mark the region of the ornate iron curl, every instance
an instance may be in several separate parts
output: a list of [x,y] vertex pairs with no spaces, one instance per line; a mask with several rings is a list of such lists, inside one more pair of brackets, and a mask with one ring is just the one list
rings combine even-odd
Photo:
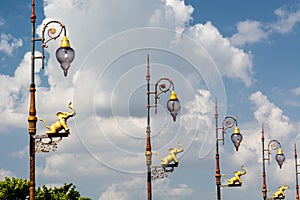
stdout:
[[47,142],[43,142],[41,138],[40,140],[36,142],[36,152],[39,153],[47,153],[51,151],[56,151],[58,145],[62,140],[62,138],[61,138],[57,140],[49,139],[51,140]]
[[[155,98],[158,99],[160,98],[160,94],[168,92],[172,86],[172,90],[174,90],[174,84],[172,80],[168,78],[162,78],[158,80],[155,84]],[[166,83],[160,83],[164,81],[167,81],[168,82],[168,86]],[[159,92],[158,93],[158,88],[161,91]]]
[[237,126],[237,119],[233,116],[227,116],[227,118],[226,116],[222,122],[222,131],[223,129],[225,133],[227,131],[225,130],[232,128],[234,125]]
[[270,152],[274,150],[278,150],[276,149],[281,148],[281,145],[279,141],[275,140],[271,140],[268,144],[268,151]]
[[279,141],[277,140],[273,140],[275,139],[271,140],[268,144],[268,149],[266,149],[264,150],[268,152],[268,156],[267,161],[268,159],[268,164],[270,164],[270,156],[271,152],[277,150],[279,148],[281,148],[281,145]]
[[224,134],[226,133],[227,129],[229,129],[233,127],[234,125],[237,126],[238,124],[237,125],[237,121],[236,117],[232,116],[228,116],[224,118],[222,122],[222,127],[217,129],[222,129],[222,137],[220,138],[218,138],[218,140],[222,140],[223,142],[223,146],[224,144]]
[[[62,32],[64,32],[64,36],[66,36],[66,30],[65,26],[62,22],[55,20],[53,20],[49,22],[45,24],[44,24],[42,32],[42,38],[34,38],[33,41],[42,41],[42,56],[36,56],[33,58],[38,59],[42,59],[42,69],[44,69],[44,58],[45,58],[44,54],[44,49],[49,47],[48,46],[47,43],[52,40],[55,40],[61,36]],[[58,32],[54,26],[54,24],[58,24],[60,28]],[[47,40],[45,37],[45,32],[47,32]],[[51,28],[50,26],[51,24]]]
[[[66,35],[66,30],[65,26],[62,22],[55,20],[54,20],[45,24],[42,31],[42,40],[43,44],[42,44],[44,48],[48,48],[47,43],[52,40],[56,40],[61,35],[62,31],[64,31],[64,35]],[[57,34],[56,28],[52,27],[48,27],[51,23],[51,25],[56,24],[58,24],[60,27],[60,29],[58,33]],[[49,38],[49,39],[46,40],[45,37],[45,33],[46,31]]]
[[[155,90],[154,92],[150,92],[150,93],[155,95],[155,106],[154,104],[155,110],[155,114],[157,114],[157,101],[160,97],[161,94],[164,93],[168,92],[171,88],[174,92],[174,84],[172,80],[168,78],[162,78],[158,80],[155,84]],[[165,83],[163,82],[167,82],[168,84],[168,85]],[[159,88],[159,93],[158,91]]]

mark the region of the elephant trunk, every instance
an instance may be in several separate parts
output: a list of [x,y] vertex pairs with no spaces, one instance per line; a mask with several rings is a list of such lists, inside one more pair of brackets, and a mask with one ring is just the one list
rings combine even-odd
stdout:
[[183,152],[184,150],[184,149],[183,145],[178,142],[177,145],[181,148],[177,151],[179,152]]
[[244,169],[244,166],[241,166],[242,171],[243,169],[242,175],[246,174],[247,171],[245,167]]
[[74,108],[71,106],[72,102],[69,102],[68,107],[69,108],[72,110],[72,113],[69,113],[69,115],[70,117],[75,116],[76,113]]

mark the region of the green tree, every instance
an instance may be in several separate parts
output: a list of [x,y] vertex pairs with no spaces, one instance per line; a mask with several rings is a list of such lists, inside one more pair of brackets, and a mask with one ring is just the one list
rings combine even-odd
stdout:
[[16,178],[12,177],[11,179],[7,177],[5,177],[4,180],[0,181],[0,199],[3,200],[24,200],[28,198],[29,196],[29,181],[25,179]]
[[[51,188],[44,185],[40,187],[37,188],[35,192],[35,199],[38,200],[92,200],[88,197],[81,197],[79,191],[75,190],[76,186],[71,183],[67,184],[65,182],[64,186]],[[11,179],[5,176],[5,180],[0,181],[0,200],[24,200],[29,199],[29,181],[25,179],[21,179],[12,177]]]

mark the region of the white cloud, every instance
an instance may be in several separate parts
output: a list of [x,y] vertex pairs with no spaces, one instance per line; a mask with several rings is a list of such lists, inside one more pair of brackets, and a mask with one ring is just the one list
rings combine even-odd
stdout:
[[238,32],[233,35],[230,39],[231,43],[234,45],[240,46],[244,45],[248,43],[252,43],[260,41],[265,39],[268,37],[269,33],[263,30],[263,27],[261,23],[256,21],[255,21],[245,20],[247,21],[239,22],[237,25],[237,30]]
[[[10,127],[24,127],[24,122],[16,119],[26,119],[28,111],[26,108],[29,104],[28,99],[29,92],[28,91],[30,80],[28,69],[30,69],[30,62],[31,54],[28,52],[24,57],[20,64],[17,68],[15,72],[13,77],[6,75],[0,75],[0,80],[2,83],[0,87],[2,91],[0,97],[2,100],[0,104],[1,116],[2,119],[1,124],[2,124],[1,128]],[[38,76],[36,76],[36,81],[37,87],[40,83],[40,80]],[[39,72],[40,67],[37,66],[35,72]],[[24,74],[28,74],[28,76],[24,76]],[[38,61],[37,64],[41,64]]]
[[241,46],[246,44],[250,44],[262,41],[267,39],[270,35],[275,33],[286,34],[292,31],[296,24],[300,22],[300,12],[299,7],[291,9],[286,6],[278,8],[273,12],[277,17],[277,21],[272,22],[270,23],[266,23],[257,21],[249,20],[242,21],[237,23],[237,33],[233,34],[230,40],[233,45]]
[[8,178],[15,176],[15,175],[12,171],[1,168],[0,169],[0,180],[3,180],[5,176],[6,177],[10,177]]
[[120,181],[117,183],[115,183],[106,188],[106,190],[100,195],[99,200],[103,200],[118,199],[122,200],[137,199],[142,199],[145,193],[145,188],[144,183],[145,179],[138,176],[125,181]]
[[284,104],[294,107],[300,107],[300,102],[298,101],[288,100],[284,102],[286,103]]
[[153,192],[154,193],[158,196],[158,199],[166,199],[170,200],[183,199],[190,199],[192,196],[193,198],[193,189],[188,186],[187,184],[181,183],[179,185],[170,187],[171,181],[168,179],[164,179],[157,182],[155,182],[155,188]]
[[289,117],[283,114],[283,110],[279,108],[273,103],[268,100],[267,96],[263,95],[262,92],[258,91],[250,95],[249,99],[255,104],[255,109],[254,116],[257,121],[262,124],[263,123],[267,125],[270,131],[269,135],[272,137],[283,137],[293,132],[294,128],[290,121]]
[[[129,180],[113,184],[108,187],[105,192],[103,192],[99,198],[99,200],[103,200],[118,199],[123,200],[136,199],[140,199],[145,198],[146,191],[145,184],[145,177],[136,177]],[[176,186],[171,186],[170,179],[164,179],[162,180],[152,181],[152,196],[155,196],[155,199],[167,200],[172,200],[193,197],[194,192],[192,188],[191,188],[186,184],[181,183]]]
[[116,189],[116,185],[114,184],[110,186],[106,191],[102,193],[99,199],[100,200],[109,200],[113,199],[124,200],[128,200],[131,198],[128,198],[128,193],[126,192],[117,192]]
[[[182,117],[182,118],[185,128],[188,132],[194,130],[199,130],[207,129],[211,124],[212,117],[211,117],[213,112],[212,111],[213,106],[211,100],[210,92],[206,90],[198,90],[193,101],[187,102],[185,105],[186,112]],[[199,123],[194,123],[197,122]]]
[[6,25],[4,24],[6,23],[5,18],[4,20],[1,16],[0,18],[0,26]]
[[239,79],[243,81],[248,88],[252,83],[252,57],[251,53],[247,53],[240,49],[236,48],[232,46],[228,38],[224,38],[217,29],[217,28],[212,25],[210,21],[205,24],[197,24],[194,26],[189,28],[188,34],[197,41],[201,43],[208,52],[220,70],[222,74],[226,77]]
[[[9,34],[1,33],[0,38],[0,51],[1,51],[8,55],[12,55],[13,51],[14,51],[23,45],[23,43],[21,39],[18,39]],[[1,20],[0,22],[1,24]]]
[[153,26],[167,27],[176,30],[177,34],[177,40],[179,39],[185,28],[192,19],[191,14],[192,14],[194,9],[193,7],[189,5],[185,5],[185,2],[181,0],[165,0],[165,4],[155,10],[154,13],[150,19],[150,25]]
[[[76,52],[76,57],[69,72],[69,76],[64,78],[57,62],[53,57],[59,41],[52,42],[46,50],[51,55],[44,71],[48,78],[49,88],[40,87],[40,79],[37,75],[37,105],[38,117],[45,117],[55,121],[55,112],[66,109],[67,102],[72,100],[77,113],[74,119],[77,131],[74,124],[69,124],[72,134],[69,138],[64,138],[57,151],[44,157],[40,155],[41,163],[37,163],[37,176],[45,182],[63,182],[62,180],[75,180],[85,185],[85,191],[93,192],[86,183],[93,179],[97,187],[107,188],[100,198],[119,198],[141,199],[145,193],[144,183],[145,179],[119,182],[119,177],[125,178],[130,173],[145,173],[145,158],[144,154],[145,144],[145,71],[146,51],[151,51],[152,46],[162,52],[167,51],[194,64],[194,66],[202,66],[201,70],[190,69],[184,65],[175,67],[176,62],[168,62],[168,75],[172,76],[176,85],[176,91],[181,102],[190,102],[184,107],[185,111],[175,124],[171,120],[169,114],[164,109],[160,110],[157,116],[151,119],[153,150],[158,151],[163,154],[171,146],[175,146],[178,139],[188,149],[192,144],[194,137],[185,130],[198,131],[194,121],[201,121],[201,128],[209,126],[211,118],[211,105],[210,98],[213,93],[201,89],[200,81],[191,83],[189,79],[193,74],[217,85],[217,89],[223,89],[222,84],[215,79],[220,78],[219,73],[210,73],[214,70],[218,71],[212,63],[217,64],[223,76],[240,79],[249,87],[252,82],[252,55],[232,46],[228,38],[223,37],[212,23],[200,24],[190,27],[188,23],[192,18],[193,8],[184,4],[184,1],[176,0],[162,0],[144,1],[139,0],[125,1],[74,0],[70,1],[49,0],[45,2],[45,22],[52,18],[59,19],[65,24],[70,41]],[[1,98],[6,100],[1,107],[6,120],[12,120],[8,124],[22,126],[26,126],[25,120],[16,122],[16,118],[26,119],[28,114],[28,97],[30,56],[28,52],[13,77],[1,76],[3,91],[8,88]],[[190,185],[182,182],[174,186],[167,181],[159,185],[155,192],[162,199],[182,199],[187,196],[192,198],[194,192]],[[137,34],[132,37],[120,34],[121,40],[115,43],[106,43],[112,35],[134,28],[148,27],[155,26],[168,28],[178,31],[175,38],[173,33],[165,36],[163,31],[153,36],[151,30],[146,34]],[[140,47],[147,49],[114,67],[110,66],[132,52],[137,52]],[[163,64],[152,67],[153,75],[161,76],[167,71]],[[204,48],[195,45],[190,49],[184,46],[187,37]],[[154,52],[153,62],[162,62],[164,55],[160,56]],[[97,45],[105,50],[98,52],[92,52]],[[138,56],[143,56],[142,67],[140,62],[135,62]],[[173,195],[169,197],[162,192],[171,191]],[[191,53],[188,58],[183,52],[187,49]],[[203,49],[210,54],[209,59],[203,53]],[[18,109],[23,111],[20,117],[16,115]],[[134,99],[140,88],[143,92]],[[111,112],[113,108],[114,113],[103,113],[105,109]],[[74,136],[75,131],[80,136],[80,140]],[[38,131],[42,131],[42,125],[38,124]],[[36,60],[36,66],[41,67],[40,62]],[[131,188],[125,186],[132,181]],[[140,109],[143,114],[135,115]],[[134,37],[139,38],[137,45]],[[138,187],[137,193],[132,193]],[[194,62],[200,58],[201,62]],[[6,114],[11,111],[12,116]],[[191,152],[198,152],[193,148]],[[65,12],[56,12],[63,9]],[[208,69],[209,73],[203,73]],[[188,156],[187,165],[190,161]],[[130,74],[134,68],[134,73]]]
[[275,10],[274,13],[278,18],[278,20],[270,25],[271,29],[279,33],[284,34],[288,33],[294,28],[295,24],[299,23],[300,21],[300,10],[291,11],[290,9],[286,9],[285,7],[282,7]]
[[[68,180],[72,179],[77,180],[94,180],[106,174],[108,169],[100,165],[93,157],[87,156],[87,154],[77,153],[61,153],[58,151],[52,154],[48,154],[46,159],[45,166],[38,166],[36,169],[37,175],[46,179],[51,180],[57,181],[62,179],[64,180]],[[67,137],[65,142],[71,142]],[[60,148],[62,144],[58,144],[58,148]],[[60,177],[59,179],[56,177]],[[94,175],[97,174],[97,176]],[[36,154],[39,155],[41,154]]]
[[298,88],[295,88],[291,90],[293,94],[297,95],[298,97],[300,94],[300,87],[296,87]]
[[29,150],[29,148],[27,145],[25,148],[16,152],[14,152],[10,153],[10,156],[20,158],[25,158],[26,157]]

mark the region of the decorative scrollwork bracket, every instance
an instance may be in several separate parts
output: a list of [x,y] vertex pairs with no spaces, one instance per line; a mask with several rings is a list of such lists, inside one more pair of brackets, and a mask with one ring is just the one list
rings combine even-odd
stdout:
[[157,166],[152,166],[151,169],[152,167],[151,176],[152,180],[163,179],[168,177],[168,173],[172,173],[174,172],[174,168],[178,166],[178,162],[177,164],[169,164],[169,165],[165,167]]
[[[38,153],[47,153],[51,151],[56,151],[58,144],[61,142],[63,137],[68,137],[69,133],[67,132],[63,133],[51,134],[39,134],[34,136],[34,138],[38,140],[35,145],[35,151]],[[53,138],[59,138],[54,140]]]

